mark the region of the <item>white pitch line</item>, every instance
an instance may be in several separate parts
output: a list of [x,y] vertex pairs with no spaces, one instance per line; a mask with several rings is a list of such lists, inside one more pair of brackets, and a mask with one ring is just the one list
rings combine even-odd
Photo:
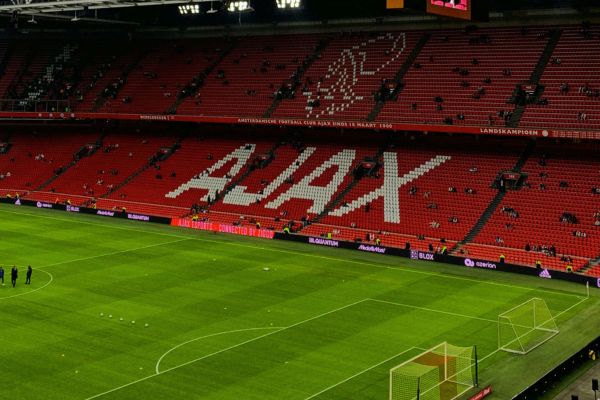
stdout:
[[393,302],[391,301],[369,298],[366,300],[377,302],[409,308],[430,312],[444,314],[463,318],[472,319],[494,323],[496,323],[499,321],[480,317],[467,315],[463,314],[440,310],[423,307],[401,303]]
[[188,240],[192,240],[192,238],[185,238],[187,239],[182,239],[166,242],[149,245],[135,248],[122,250],[113,252],[75,259],[69,260],[47,265],[39,268],[44,268],[53,267],[61,265],[90,260],[98,258],[106,257],[138,251],[148,249],[150,248],[163,246],[181,242]]
[[25,292],[8,296],[2,297],[0,297],[0,301],[21,296],[28,295],[43,289],[52,283],[54,279],[52,274],[39,268],[37,268],[33,270],[35,271],[39,271],[44,273],[48,275],[50,279],[49,280],[49,281],[42,286],[32,290]]
[[249,245],[237,242],[230,242],[222,240],[214,240],[187,236],[134,228],[77,220],[79,219],[67,219],[23,212],[18,212],[0,209],[0,212],[9,213],[19,215],[28,215],[48,219],[89,225],[100,226],[105,228],[123,230],[163,236],[175,237],[194,240],[199,242],[212,243],[266,251],[303,256],[348,263],[401,272],[417,274],[478,283],[481,284],[490,285],[522,290],[529,292],[533,290],[546,293],[565,296],[580,298],[581,296],[571,293],[564,293],[560,291],[528,287],[459,276],[451,275],[444,273],[437,273],[419,270],[407,267],[398,268],[393,266],[385,265],[362,261],[345,259],[320,255],[297,251],[264,247],[260,246]]
[[585,298],[581,298],[579,301],[568,308],[558,313],[554,318],[557,318],[579,305],[590,298],[586,297]]
[[320,314],[272,332],[267,333],[240,343],[195,359],[170,368],[139,379],[103,392],[87,398],[84,400],[92,400],[135,384],[180,368],[208,358],[228,351],[269,336],[295,327],[333,313],[343,310],[367,301],[367,299],[363,299],[347,305]]
[[181,343],[173,347],[164,353],[158,360],[155,366],[155,370],[156,374],[160,373],[159,367],[163,359],[172,352],[181,347],[193,342],[213,337],[225,335],[235,333],[252,331],[265,330],[281,330],[285,327],[259,327],[257,328],[250,328],[233,330],[220,332],[207,335],[195,338]]
[[412,347],[408,349],[389,358],[381,362],[359,372],[341,381],[322,390],[304,399],[305,400],[309,400],[336,387],[349,381],[350,380],[367,372],[400,356],[404,355],[406,353],[415,349],[420,349],[415,347]]
[[82,258],[64,261],[39,267],[34,269],[34,271],[39,271],[44,273],[48,275],[50,279],[47,283],[40,287],[26,292],[3,297],[0,297],[0,301],[8,299],[22,296],[31,294],[45,288],[51,284],[54,280],[53,276],[50,272],[43,270],[46,268],[51,267],[83,261],[104,257],[131,252],[147,249],[153,247],[158,247],[158,246],[171,244],[191,239],[192,238],[184,239],[162,243],[145,246],[137,248],[130,249],[108,253],[93,256]]

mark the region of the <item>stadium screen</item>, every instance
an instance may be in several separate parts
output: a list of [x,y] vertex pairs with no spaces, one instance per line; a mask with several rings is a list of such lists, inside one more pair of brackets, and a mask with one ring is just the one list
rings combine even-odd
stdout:
[[397,9],[404,8],[404,0],[386,0],[387,3],[386,4],[387,9]]
[[485,0],[427,0],[427,11],[428,13],[469,20],[477,20],[486,21],[489,17],[489,2]]

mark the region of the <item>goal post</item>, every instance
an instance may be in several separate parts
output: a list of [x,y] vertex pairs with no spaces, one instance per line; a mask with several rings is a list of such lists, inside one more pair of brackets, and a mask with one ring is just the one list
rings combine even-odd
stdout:
[[559,333],[559,330],[553,317],[545,301],[539,298],[533,298],[522,303],[503,313],[498,316],[498,349],[517,354],[526,354],[546,342]]
[[444,342],[390,369],[389,386],[389,400],[451,400],[477,385],[477,360],[475,346],[467,347],[460,347]]

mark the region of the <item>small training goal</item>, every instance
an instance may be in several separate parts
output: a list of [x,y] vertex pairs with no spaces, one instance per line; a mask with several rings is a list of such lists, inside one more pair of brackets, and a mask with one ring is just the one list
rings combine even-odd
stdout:
[[520,304],[498,316],[498,346],[500,350],[518,354],[526,354],[534,349],[538,347],[558,334],[559,330],[553,317],[545,301],[539,298],[533,298],[521,304]]

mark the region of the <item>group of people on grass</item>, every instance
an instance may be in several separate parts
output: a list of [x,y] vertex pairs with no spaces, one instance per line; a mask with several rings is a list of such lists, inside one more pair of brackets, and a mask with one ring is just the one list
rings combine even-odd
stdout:
[[[11,283],[14,288],[16,286],[16,282],[18,278],[18,269],[15,265],[11,269]],[[32,268],[29,264],[26,274],[26,279],[25,284],[31,284]],[[5,272],[4,268],[0,266],[0,282],[3,287],[5,285],[4,280],[4,276]]]

